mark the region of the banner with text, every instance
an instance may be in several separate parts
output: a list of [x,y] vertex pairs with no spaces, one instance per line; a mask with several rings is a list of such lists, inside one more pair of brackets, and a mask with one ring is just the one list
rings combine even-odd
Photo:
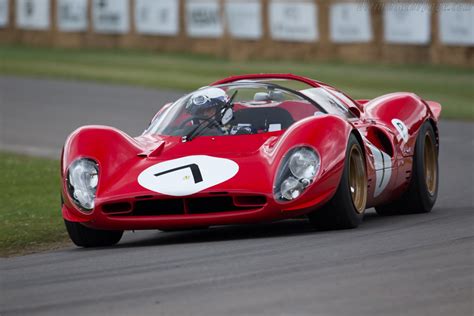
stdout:
[[223,34],[223,26],[220,9],[219,0],[186,0],[186,29],[187,33],[190,37],[215,38],[221,37]]
[[387,43],[402,44],[412,44],[421,45],[430,43],[431,34],[430,25],[431,27],[430,19],[431,11],[430,6],[427,2],[409,3],[398,2],[400,3],[387,3],[384,7],[384,38]]
[[372,40],[372,28],[371,23],[370,8],[367,3],[337,3],[330,6],[330,37],[333,42],[340,43],[368,42]]
[[98,33],[121,34],[128,33],[130,29],[129,14],[129,0],[93,0],[92,17],[94,31]]
[[179,0],[162,0],[158,1],[154,0],[135,0],[135,25],[137,33],[156,35],[164,35],[171,36],[179,34]]
[[269,5],[269,11],[270,31],[272,39],[287,41],[310,42],[316,41],[318,38],[317,13],[317,7],[314,3],[310,2],[294,1],[296,2],[283,2],[275,0],[272,0]]
[[20,29],[37,30],[45,30],[49,29],[50,25],[50,0],[16,0],[16,24]]
[[8,26],[9,20],[9,0],[0,0],[0,28]]
[[229,32],[232,37],[240,39],[260,39],[262,36],[262,15],[261,2],[258,0],[227,0],[225,4],[225,13]]
[[474,46],[474,3],[469,3],[452,2],[450,3],[441,3],[439,10],[439,17],[440,39],[443,44],[461,46]]
[[87,0],[57,0],[57,17],[58,29],[63,32],[78,32],[87,31],[88,26],[87,7]]

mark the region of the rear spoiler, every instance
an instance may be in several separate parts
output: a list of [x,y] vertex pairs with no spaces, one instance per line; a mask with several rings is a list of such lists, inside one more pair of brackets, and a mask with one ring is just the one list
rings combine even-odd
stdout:
[[433,101],[425,101],[433,115],[436,121],[440,120],[439,119],[442,108],[440,103]]
[[360,105],[364,105],[370,101],[370,99],[359,99],[355,101],[358,102]]

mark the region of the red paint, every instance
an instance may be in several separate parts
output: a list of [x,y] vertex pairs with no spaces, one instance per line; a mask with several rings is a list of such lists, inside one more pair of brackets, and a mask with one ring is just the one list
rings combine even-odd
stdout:
[[217,85],[229,83],[241,80],[251,80],[272,79],[276,79],[293,80],[308,84],[310,86],[315,87],[319,87],[321,86],[319,82],[315,80],[306,77],[289,74],[248,74],[246,75],[241,75],[233,76],[226,78],[222,79],[211,84],[212,85]]

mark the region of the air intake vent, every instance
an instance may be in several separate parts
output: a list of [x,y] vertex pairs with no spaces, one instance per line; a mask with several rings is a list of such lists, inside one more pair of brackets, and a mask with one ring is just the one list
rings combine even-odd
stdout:
[[151,200],[137,201],[134,208],[133,213],[134,216],[145,216],[168,215],[177,215],[184,214],[184,206],[183,199],[162,199],[158,200]]
[[104,213],[111,214],[119,214],[128,213],[132,211],[132,206],[130,203],[126,202],[118,202],[116,203],[111,203],[105,204],[102,206],[102,210]]
[[150,199],[140,199],[134,202],[134,206],[127,202],[109,203],[102,206],[103,212],[109,215],[116,216],[152,216],[175,215],[198,214],[207,214],[238,211],[254,210],[263,207],[266,203],[266,197],[257,195],[235,196],[214,196],[194,198]]

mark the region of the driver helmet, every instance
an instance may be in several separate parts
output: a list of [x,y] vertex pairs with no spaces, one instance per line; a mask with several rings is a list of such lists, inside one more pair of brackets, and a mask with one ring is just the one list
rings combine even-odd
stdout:
[[[186,107],[186,111],[193,116],[197,116],[210,117],[214,115],[220,111],[224,107],[228,100],[228,96],[223,89],[211,87],[198,91],[191,96]],[[213,111],[209,110],[216,109]],[[211,114],[207,113],[211,112]]]

